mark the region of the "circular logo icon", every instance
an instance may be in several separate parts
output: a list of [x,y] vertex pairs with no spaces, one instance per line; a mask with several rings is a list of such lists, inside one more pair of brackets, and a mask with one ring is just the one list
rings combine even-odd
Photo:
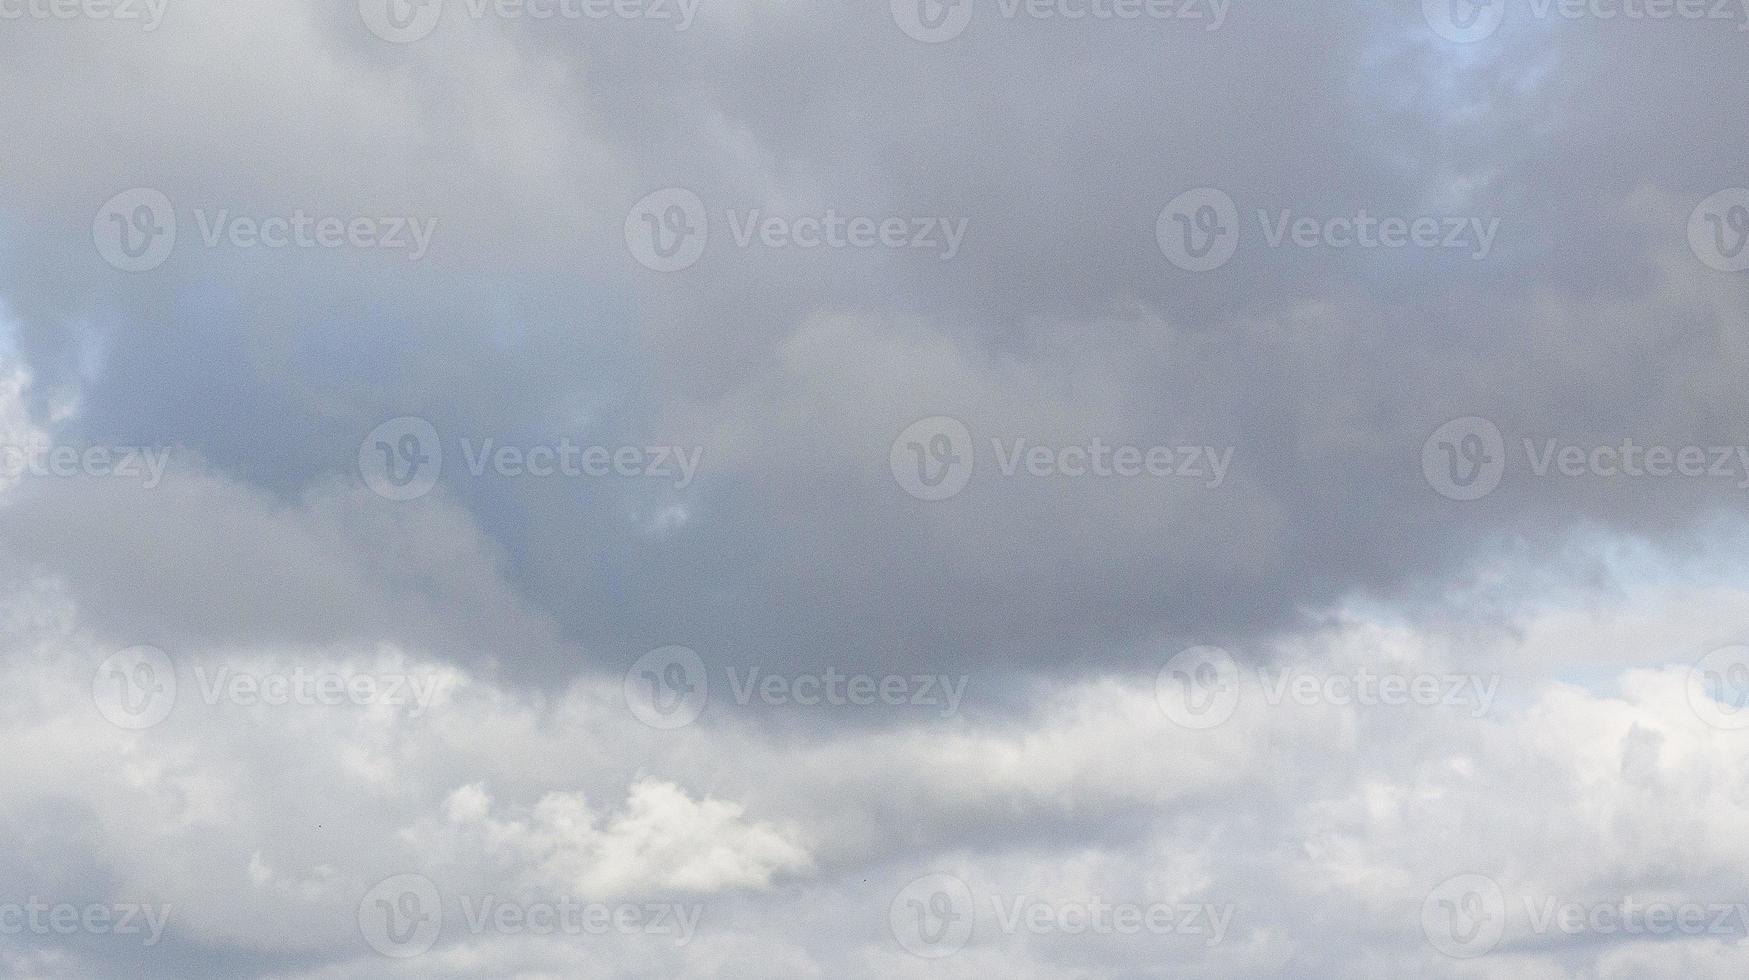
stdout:
[[964,947],[971,937],[974,923],[974,906],[970,888],[958,877],[943,872],[918,878],[900,891],[889,907],[889,925],[900,946],[909,952],[922,958],[935,959],[951,955]]
[[442,469],[442,446],[435,429],[428,421],[415,417],[400,417],[379,425],[361,443],[358,454],[359,471],[366,484],[378,495],[390,500],[405,501],[422,497],[436,485]]
[[968,485],[974,470],[975,452],[969,430],[961,421],[950,417],[938,416],[920,420],[907,427],[892,443],[889,454],[890,469],[899,486],[916,499],[928,501],[940,501],[954,497]]
[[1156,237],[1160,249],[1171,263],[1181,269],[1193,272],[1210,272],[1226,264],[1236,252],[1239,239],[1238,207],[1229,195],[1218,189],[1205,187],[1187,191],[1172,200],[1162,211],[1157,220]]
[[1715,727],[1726,730],[1741,730],[1749,727],[1749,646],[1735,645],[1715,650],[1703,657],[1692,667],[1688,679],[1687,690],[1690,707],[1702,720]]
[[406,958],[420,955],[433,947],[441,932],[443,913],[440,895],[434,883],[423,875],[401,874],[383,880],[367,892],[358,907],[358,924],[365,941],[377,952],[387,957]]
[[926,43],[942,43],[959,36],[970,23],[973,13],[973,0],[891,0],[891,10],[893,18],[902,31],[911,38]]
[[1692,250],[1703,263],[1715,270],[1725,272],[1741,272],[1749,269],[1749,188],[1731,188],[1713,194],[1700,203],[1691,216],[1688,229],[1688,239]]
[[1217,647],[1199,646],[1182,651],[1167,662],[1156,677],[1156,700],[1165,715],[1181,727],[1196,730],[1209,729],[1223,724],[1235,713],[1240,699],[1239,668],[1232,655]]
[[167,260],[175,246],[177,222],[173,205],[165,194],[153,188],[135,188],[115,195],[99,209],[92,226],[93,241],[101,257],[117,270],[135,273],[155,269]]
[[650,651],[633,663],[624,675],[623,688],[628,707],[639,720],[654,728],[670,731],[691,724],[703,713],[709,698],[709,679],[703,659],[694,651],[682,646],[667,646]]
[[1504,439],[1499,429],[1489,420],[1478,417],[1465,417],[1450,421],[1439,427],[1424,443],[1422,465],[1424,477],[1433,489],[1449,499],[1464,501],[1476,500],[1491,493],[1501,482],[1505,467]]
[[93,699],[100,713],[112,723],[124,729],[141,730],[157,725],[168,717],[176,700],[177,682],[174,666],[166,652],[150,646],[135,646],[114,653],[98,666],[92,681]]
[[415,42],[429,36],[441,20],[442,12],[442,0],[358,0],[358,8],[365,25],[376,36],[392,43],[403,44]]
[[1421,917],[1424,934],[1432,946],[1444,955],[1459,959],[1475,958],[1486,954],[1498,945],[1504,932],[1506,913],[1505,897],[1499,885],[1487,876],[1466,874],[1447,879],[1428,893],[1422,907]]
[[675,187],[655,191],[639,201],[627,216],[624,228],[625,241],[632,256],[642,265],[659,272],[675,272],[692,266],[703,255],[708,239],[708,216],[703,201],[689,189]]
[[1423,14],[1434,32],[1445,40],[1456,43],[1470,43],[1483,40],[1492,35],[1501,25],[1505,16],[1505,0],[1423,0]]

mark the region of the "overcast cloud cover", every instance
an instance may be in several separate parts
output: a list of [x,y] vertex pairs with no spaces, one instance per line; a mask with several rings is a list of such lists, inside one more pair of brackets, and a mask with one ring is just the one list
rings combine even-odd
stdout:
[[0,976],[25,978],[1158,977],[1742,978],[1749,960],[1749,82],[1749,0],[1346,0],[341,0],[0,0]]

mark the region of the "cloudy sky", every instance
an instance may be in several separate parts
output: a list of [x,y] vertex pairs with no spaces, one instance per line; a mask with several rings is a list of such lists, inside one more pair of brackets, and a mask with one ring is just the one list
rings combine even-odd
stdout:
[[1749,226],[1749,0],[819,0],[0,0],[0,962],[4,978],[1536,978],[1743,977],[1749,965]]

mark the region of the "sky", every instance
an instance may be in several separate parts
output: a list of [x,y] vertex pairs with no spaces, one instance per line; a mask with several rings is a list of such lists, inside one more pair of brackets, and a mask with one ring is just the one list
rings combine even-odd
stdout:
[[1749,0],[893,0],[863,4],[785,0],[0,0],[0,759],[0,976],[28,978],[1120,977],[1741,978],[1749,968],[1749,632],[1749,129]]

